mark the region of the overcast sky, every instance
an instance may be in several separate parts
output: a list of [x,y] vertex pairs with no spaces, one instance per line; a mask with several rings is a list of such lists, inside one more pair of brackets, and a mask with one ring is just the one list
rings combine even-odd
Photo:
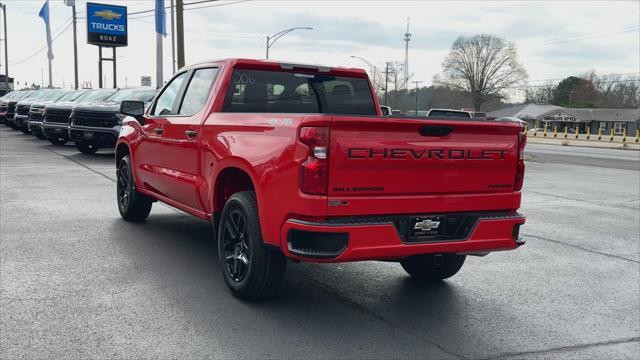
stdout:
[[[561,78],[595,69],[598,74],[621,73],[636,73],[640,71],[640,1],[546,1],[536,2],[514,1],[291,1],[244,1],[227,0],[216,3],[226,5],[185,11],[186,63],[191,63],[203,60],[230,57],[265,58],[265,36],[290,27],[311,26],[315,30],[291,32],[271,48],[271,58],[298,62],[361,67],[367,66],[349,55],[360,56],[382,67],[385,61],[403,61],[406,19],[411,16],[410,68],[413,78],[429,85],[434,74],[440,73],[442,60],[457,36],[471,36],[483,32],[495,34],[515,43],[532,84],[543,84],[542,80]],[[46,44],[44,23],[37,14],[44,0],[0,0],[7,5],[8,17],[10,76],[14,76],[19,83],[40,83],[43,71],[46,86],[47,72],[46,50],[30,57]],[[155,39],[153,13],[129,16],[129,47],[118,49],[118,85],[140,85],[140,75],[155,76]],[[56,87],[73,83],[72,28],[60,33],[70,21],[72,10],[61,1],[51,1],[51,25],[54,42],[53,80]],[[79,77],[81,82],[91,81],[96,88],[98,82],[97,47],[86,43],[85,1],[78,0],[78,27]],[[99,2],[126,5],[130,13],[154,8],[154,0],[95,1]],[[164,72],[165,81],[171,76],[171,35],[164,40],[165,65]],[[108,85],[111,85],[111,65],[105,62]],[[185,7],[211,6],[213,2]],[[4,74],[4,54],[0,60]]]

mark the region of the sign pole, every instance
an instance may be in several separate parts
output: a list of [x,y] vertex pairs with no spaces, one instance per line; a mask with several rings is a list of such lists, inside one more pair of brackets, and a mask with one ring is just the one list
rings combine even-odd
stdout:
[[[112,61],[113,73],[113,88],[117,88],[117,51],[116,47],[128,45],[127,7],[123,6],[107,4],[102,4],[87,2],[87,43],[98,46],[99,50],[99,79],[98,83],[100,88],[106,87],[107,80],[103,76],[103,61]],[[108,48],[112,48],[112,58],[107,58],[103,57],[103,47]]]
[[102,46],[98,46],[99,52],[99,88],[103,88],[102,73]]
[[116,57],[116,48],[114,45],[113,50],[113,60],[112,58],[113,64],[113,88],[117,88],[117,76]]

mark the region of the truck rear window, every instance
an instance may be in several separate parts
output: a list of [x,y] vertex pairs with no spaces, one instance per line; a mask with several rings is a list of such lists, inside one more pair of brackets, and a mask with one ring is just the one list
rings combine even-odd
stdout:
[[336,76],[324,74],[314,74],[258,70],[251,70],[235,69],[230,84],[227,90],[222,112],[282,113],[323,113],[353,115],[376,115],[376,110],[367,79]]
[[456,117],[465,118],[469,118],[472,116],[467,112],[462,111],[446,110],[431,110],[428,116],[433,117],[443,116],[444,117]]

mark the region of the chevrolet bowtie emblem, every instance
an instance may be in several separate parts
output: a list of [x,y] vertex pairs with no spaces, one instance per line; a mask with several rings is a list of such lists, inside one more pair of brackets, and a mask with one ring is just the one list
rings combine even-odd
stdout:
[[123,14],[115,12],[109,9],[105,10],[103,10],[94,12],[94,16],[96,16],[106,20],[109,20],[120,19],[122,15]]
[[426,219],[415,223],[414,228],[414,230],[428,231],[431,230],[438,228],[440,224],[440,221],[435,221],[428,219]]

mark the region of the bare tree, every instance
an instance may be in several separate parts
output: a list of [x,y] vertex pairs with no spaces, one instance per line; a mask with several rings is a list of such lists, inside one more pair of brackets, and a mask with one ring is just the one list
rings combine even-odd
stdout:
[[486,34],[482,34],[471,37],[459,37],[453,44],[450,52],[443,62],[443,75],[435,78],[434,82],[456,89],[464,91],[469,93],[476,110],[479,111],[481,106],[489,97],[505,96],[505,91],[521,84],[526,80],[527,76],[525,69],[517,60],[517,51],[514,44],[494,35]]
[[538,86],[525,87],[525,103],[547,104],[551,103],[555,86],[552,82],[547,82],[546,84]]

